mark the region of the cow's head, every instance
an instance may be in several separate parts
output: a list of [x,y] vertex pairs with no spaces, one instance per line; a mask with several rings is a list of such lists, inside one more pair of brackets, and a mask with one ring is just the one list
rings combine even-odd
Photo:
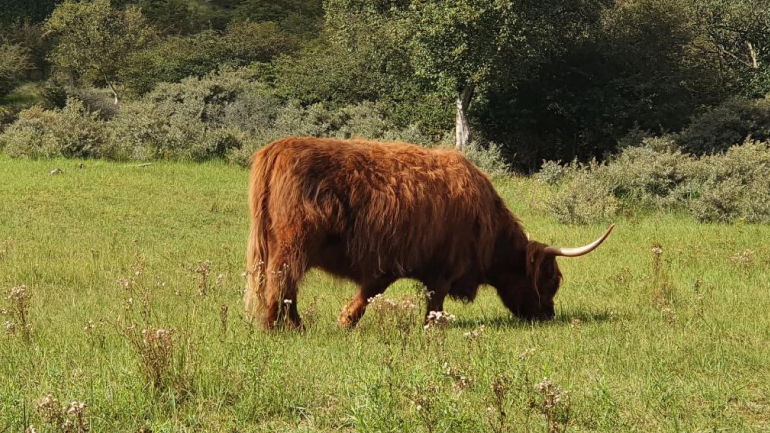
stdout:
[[[562,275],[556,261],[556,257],[577,257],[587,254],[595,249],[604,241],[614,228],[613,223],[602,236],[590,244],[576,248],[563,248],[551,246],[532,240],[527,241],[525,253],[516,254],[518,263],[511,268],[519,271],[505,272],[498,276],[495,285],[505,305],[518,317],[529,320],[549,320],[555,316],[554,298],[560,286]],[[522,273],[521,259],[525,260]]]

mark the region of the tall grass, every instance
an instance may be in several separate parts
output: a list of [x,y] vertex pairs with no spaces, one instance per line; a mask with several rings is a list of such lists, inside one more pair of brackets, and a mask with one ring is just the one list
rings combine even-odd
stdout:
[[[706,225],[674,212],[620,220],[613,235],[597,252],[583,258],[559,261],[566,279],[557,300],[557,318],[550,323],[534,324],[512,319],[489,288],[471,305],[449,301],[446,307],[457,319],[440,327],[422,328],[423,306],[418,285],[405,280],[392,287],[353,331],[338,328],[335,318],[356,288],[313,271],[300,290],[299,307],[305,318],[306,332],[262,333],[251,328],[242,312],[244,253],[248,223],[245,202],[247,171],[220,163],[199,164],[158,163],[148,166],[72,160],[27,161],[0,159],[0,305],[8,322],[16,300],[6,291],[26,285],[28,338],[17,332],[0,335],[0,431],[61,431],[86,427],[93,431],[237,431],[488,432],[517,431],[762,431],[770,428],[770,377],[765,373],[770,353],[770,278],[767,273],[770,227],[759,225]],[[495,180],[498,189],[535,239],[572,246],[593,238],[603,226],[568,227],[558,224],[541,203],[545,185],[522,177]],[[657,259],[653,247],[664,251]]]

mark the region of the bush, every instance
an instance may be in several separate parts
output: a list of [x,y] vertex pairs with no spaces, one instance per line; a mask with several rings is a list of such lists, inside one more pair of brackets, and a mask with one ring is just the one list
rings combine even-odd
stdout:
[[[46,111],[36,107],[11,127],[3,142],[9,144],[7,152],[15,156],[75,156],[100,157],[117,160],[188,159],[199,160],[222,158],[240,165],[247,165],[252,153],[261,146],[284,136],[314,136],[374,139],[429,144],[432,140],[421,134],[417,125],[399,129],[383,105],[369,102],[347,105],[334,110],[321,103],[304,106],[296,101],[285,102],[263,83],[256,80],[257,69],[243,68],[226,70],[200,78],[191,77],[176,83],[162,83],[138,100],[122,102],[118,107],[111,103],[108,96],[93,90],[80,90],[77,95],[83,95],[89,102],[73,98],[65,109]],[[487,149],[469,148],[469,157],[493,175],[506,171],[499,147],[492,145]],[[50,99],[53,103],[60,95],[59,88],[52,87]],[[78,135],[84,140],[82,149],[76,146]]]
[[49,109],[58,108],[63,108],[66,106],[68,95],[64,86],[53,80],[48,80],[43,85],[41,91],[41,97],[44,107]]
[[770,222],[770,144],[751,141],[732,147],[726,152],[699,158],[676,149],[670,138],[645,139],[642,146],[627,148],[605,165],[581,166],[577,164],[562,167],[556,163],[545,163],[537,176],[557,188],[548,207],[561,222],[586,223],[611,216],[619,204],[635,209],[660,208],[688,210],[696,220],[703,222],[729,223],[739,219],[757,223]]
[[75,99],[69,99],[64,109],[45,110],[37,106],[30,108],[19,113],[18,120],[7,129],[0,137],[0,148],[4,148],[5,152],[12,157],[55,157],[59,156],[68,157],[101,157],[100,150],[105,138],[105,124],[97,118],[97,114],[89,112],[81,102]]
[[[257,119],[252,125],[260,125],[260,128],[249,128],[253,136],[243,141],[242,147],[229,153],[227,159],[232,162],[241,165],[248,165],[251,155],[259,148],[272,141],[287,136],[304,136],[373,139],[428,144],[429,140],[421,134],[416,126],[402,129],[397,127],[378,104],[367,102],[342,107],[338,110],[329,109],[323,104],[315,104],[304,107],[294,100],[273,110],[266,110],[261,113],[251,112]],[[227,124],[231,126],[240,123],[235,121],[236,117],[232,112],[245,113],[244,109],[233,104],[234,108],[226,114]],[[256,94],[249,95],[246,100],[254,104],[263,104],[270,96]],[[242,122],[250,118],[244,113]]]
[[489,175],[494,177],[498,176],[502,176],[510,173],[510,168],[504,157],[500,146],[494,143],[490,143],[485,147],[477,142],[472,142],[464,152],[465,156],[478,167]]
[[636,205],[658,207],[658,208],[676,205],[679,195],[688,188],[688,174],[693,162],[692,157],[681,152],[670,138],[649,138],[643,140],[641,146],[624,148],[618,156],[612,159],[610,163],[603,167],[601,175],[605,177],[612,190],[613,196]]
[[227,128],[236,129],[254,134],[258,134],[259,132],[272,127],[278,115],[281,108],[284,103],[268,89],[261,87],[255,86],[252,88],[246,89],[236,100],[228,104],[223,108],[221,119],[217,119],[218,125]]
[[122,80],[130,91],[136,95],[143,95],[151,91],[161,83],[178,83],[189,77],[201,78],[225,66],[245,66],[255,62],[268,62],[280,54],[288,54],[298,49],[298,39],[285,33],[277,24],[269,23],[235,22],[229,25],[225,33],[209,30],[188,36],[169,36],[159,43],[131,55],[127,67],[121,74]]
[[696,169],[692,173],[693,183],[701,194],[690,204],[690,210],[698,221],[707,222],[731,222],[740,218],[750,222],[762,223],[770,222],[770,144],[751,141],[747,141],[742,145],[732,147],[725,153],[702,158]]
[[744,215],[742,210],[746,208],[744,201],[745,197],[745,186],[737,179],[729,179],[723,182],[709,181],[704,184],[700,197],[691,204],[690,210],[696,220],[703,222],[709,222],[724,223],[731,222]]
[[570,169],[569,181],[560,187],[547,201],[547,206],[559,222],[570,224],[587,224],[592,222],[610,219],[616,215],[618,207],[618,201],[613,195],[610,187],[606,180],[595,174],[599,166],[593,163],[591,165],[578,167],[573,165]]
[[[65,99],[68,97],[81,101],[85,108],[90,112],[98,113],[99,118],[103,120],[108,120],[116,115],[120,107],[114,103],[113,93],[107,89],[85,88],[79,88],[66,86],[64,90],[66,94]],[[51,90],[54,92],[59,92],[62,90]],[[55,96],[52,94],[47,96]]]
[[[560,165],[561,161],[543,161],[540,171],[534,174],[535,179],[552,186],[557,185],[563,181],[569,172],[569,167]],[[578,164],[574,160],[573,165]]]
[[724,151],[732,146],[743,143],[749,137],[762,141],[770,139],[770,102],[767,98],[755,100],[736,98],[727,101],[720,105],[710,109],[699,116],[695,117],[687,128],[683,130],[677,139],[678,144],[688,151],[697,154],[707,154]]
[[[163,83],[139,101],[124,103],[120,111],[110,123],[110,144],[106,154],[115,159],[193,159],[198,160],[223,156],[230,150],[239,146],[233,143],[241,141],[232,132],[236,123],[228,114],[228,109],[245,94],[253,93],[260,90],[260,85],[245,78],[242,72],[230,72],[198,78],[188,78],[179,83]],[[221,133],[214,131],[223,127],[229,131]]]
[[223,158],[230,153],[240,149],[247,138],[247,134],[233,130],[215,129],[207,132],[201,141],[193,144],[190,150],[190,158],[196,161],[203,161],[215,158]]
[[252,62],[268,62],[280,54],[290,54],[299,48],[299,40],[291,34],[287,33],[277,24],[273,22],[259,22],[237,21],[230,24],[224,36],[229,52],[229,63],[236,64],[248,64]]

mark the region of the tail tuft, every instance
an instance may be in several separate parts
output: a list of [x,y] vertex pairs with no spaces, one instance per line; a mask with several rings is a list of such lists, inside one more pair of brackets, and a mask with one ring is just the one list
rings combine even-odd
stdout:
[[251,226],[247,246],[247,275],[248,285],[244,295],[244,304],[247,315],[253,321],[259,318],[259,312],[264,311],[265,299],[265,272],[269,258],[268,239],[268,228],[270,223],[268,209],[270,178],[275,157],[271,146],[267,146],[256,153],[253,158],[250,177],[249,200],[249,206],[251,221]]

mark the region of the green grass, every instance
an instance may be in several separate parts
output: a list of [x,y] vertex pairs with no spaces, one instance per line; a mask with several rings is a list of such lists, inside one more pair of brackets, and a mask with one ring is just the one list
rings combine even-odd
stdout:
[[8,94],[0,98],[0,106],[5,106],[9,108],[27,108],[37,103],[41,102],[42,98],[41,94],[43,83],[39,82],[31,82],[20,85]]
[[[0,157],[0,290],[24,284],[31,296],[28,314],[31,331],[27,340],[21,332],[0,336],[0,432],[21,432],[32,423],[41,431],[57,431],[35,407],[48,393],[64,403],[86,400],[91,431],[282,431],[411,431],[460,432],[496,431],[500,417],[492,384],[496,382],[506,416],[504,431],[548,431],[536,385],[545,377],[570,393],[568,420],[562,403],[558,427],[573,431],[767,431],[770,427],[770,279],[768,271],[770,227],[700,225],[683,215],[659,214],[619,221],[615,232],[599,250],[583,258],[559,261],[566,279],[557,298],[557,320],[543,324],[526,324],[510,317],[491,289],[483,288],[475,304],[448,302],[447,309],[459,319],[445,329],[422,330],[422,306],[408,314],[369,311],[355,331],[338,329],[335,316],[355,291],[354,286],[312,272],[301,287],[299,303],[309,329],[304,333],[254,331],[242,315],[241,297],[248,216],[246,210],[247,171],[217,163],[199,165],[159,163],[146,167],[86,160],[83,170],[72,160],[19,161]],[[603,226],[571,227],[560,225],[540,210],[541,187],[530,179],[497,180],[498,189],[535,239],[567,245],[584,243],[601,233]],[[164,367],[157,387],[142,376],[143,363],[124,326],[175,330],[169,364]],[[385,293],[394,299],[418,294],[414,282],[401,281]],[[208,288],[201,297],[199,263],[210,260]],[[656,278],[652,247],[663,248]],[[472,341],[462,335],[484,325],[483,334]],[[731,257],[750,249],[750,261],[736,263]],[[117,280],[134,278],[134,292],[127,291]],[[3,296],[0,305],[7,310],[13,303]],[[84,328],[90,319],[95,327],[89,332]],[[48,175],[57,166],[63,174]]]

